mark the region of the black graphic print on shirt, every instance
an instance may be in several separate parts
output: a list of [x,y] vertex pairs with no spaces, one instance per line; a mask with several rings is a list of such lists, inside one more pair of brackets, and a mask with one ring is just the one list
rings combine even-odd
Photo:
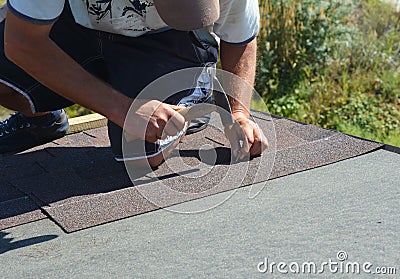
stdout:
[[89,0],[86,0],[86,6],[88,10],[89,14],[95,16],[95,21],[99,22],[105,19],[109,19],[118,18],[122,17],[127,16],[131,13],[135,14],[136,16],[145,17],[147,8],[154,5],[151,1],[137,0],[130,0],[126,1],[114,0],[97,0],[93,1]]

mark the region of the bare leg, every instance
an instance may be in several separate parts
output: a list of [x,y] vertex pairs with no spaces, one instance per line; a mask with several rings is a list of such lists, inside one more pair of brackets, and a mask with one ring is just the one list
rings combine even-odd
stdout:
[[0,83],[0,105],[1,105],[11,110],[18,111],[22,113],[24,115],[28,117],[39,116],[47,114],[48,112],[33,113],[31,110],[30,104],[28,100],[21,94],[17,92],[11,88],[5,85]]

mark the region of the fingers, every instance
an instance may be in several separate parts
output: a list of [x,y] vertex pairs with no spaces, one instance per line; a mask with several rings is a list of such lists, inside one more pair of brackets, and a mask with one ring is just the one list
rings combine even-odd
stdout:
[[152,116],[153,121],[149,121],[148,127],[146,133],[146,140],[153,142],[159,139],[163,139],[167,136],[174,136],[178,134],[184,128],[185,122],[185,118],[174,110],[170,105],[161,104],[157,107]]
[[254,142],[250,150],[250,156],[255,156],[260,155],[263,151],[267,149],[268,145],[268,143],[267,139],[263,133],[257,125],[255,130],[254,131]]
[[[168,131],[166,131],[168,135],[175,135],[184,128],[185,122],[185,118],[179,113],[172,109],[171,108],[172,117],[170,118],[166,128],[168,128]],[[171,125],[173,126],[170,128],[167,126]]]
[[[268,147],[268,143],[267,139],[257,124],[252,121],[248,119],[244,120],[242,119],[238,122],[240,122],[240,126],[238,125],[240,132],[238,131],[227,133],[229,139],[231,144],[233,155],[238,159],[242,160],[249,156],[255,156],[259,155]],[[238,144],[239,140],[244,138],[242,145]]]
[[228,138],[231,144],[231,148],[233,155],[233,156],[235,160],[239,159],[240,154],[239,153],[241,149],[240,141],[237,135],[238,134],[236,134],[232,132]]
[[147,128],[145,134],[145,140],[149,142],[155,142],[159,139],[161,138],[161,134],[157,131],[159,131],[159,127],[158,123],[153,123],[153,125],[147,125]]
[[246,125],[243,129],[244,136],[243,145],[238,155],[239,157],[239,159],[244,159],[249,154],[252,147],[254,143],[254,136],[253,127],[250,122],[250,125]]
[[181,120],[177,119],[177,116],[172,116],[167,123],[165,123],[164,129],[162,129],[158,130],[162,133],[161,137],[164,138],[167,136],[174,136],[178,134],[184,127],[185,120],[184,119],[182,123]]
[[174,136],[178,134],[184,127],[185,123],[185,118],[180,114],[171,108],[167,106],[166,111],[166,117],[159,118],[159,128],[158,132],[159,132],[162,138],[164,138],[167,136]]
[[185,109],[187,107],[183,106],[169,105],[172,109],[178,112]]

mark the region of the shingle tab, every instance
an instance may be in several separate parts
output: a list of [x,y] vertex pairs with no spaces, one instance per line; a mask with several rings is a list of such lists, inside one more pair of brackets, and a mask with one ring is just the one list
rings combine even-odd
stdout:
[[0,230],[39,220],[46,218],[37,205],[27,196],[24,196],[19,198],[8,200],[0,203]]

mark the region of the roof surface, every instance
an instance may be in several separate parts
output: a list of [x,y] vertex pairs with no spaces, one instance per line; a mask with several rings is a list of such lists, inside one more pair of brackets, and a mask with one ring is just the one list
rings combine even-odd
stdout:
[[270,147],[263,155],[250,161],[231,164],[229,144],[223,135],[218,116],[214,114],[210,126],[201,132],[185,137],[178,150],[168,160],[152,173],[148,175],[127,173],[124,164],[115,161],[110,151],[106,128],[99,128],[67,136],[51,143],[14,156],[3,157],[2,170],[4,186],[0,198],[0,209],[1,229],[48,217],[59,225],[67,232],[71,232],[150,211],[175,204],[283,176],[335,162],[366,153],[381,147],[381,144],[358,139],[339,133],[314,126],[278,118],[273,118],[265,114],[254,112],[255,119],[269,139]]
[[[255,112],[254,117],[269,139],[270,149],[262,155],[249,161],[231,164],[229,146],[221,131],[218,118],[214,114],[209,128],[199,133],[187,136],[173,155],[159,169],[145,175],[129,176],[124,165],[115,161],[111,153],[105,127],[78,133],[14,156],[0,157],[2,178],[0,196],[0,264],[9,267],[11,278],[34,274],[46,277],[61,273],[66,276],[119,274],[128,276],[132,272],[144,276],[150,274],[160,278],[186,274],[209,276],[236,274],[242,275],[257,274],[257,264],[266,257],[276,260],[308,260],[333,258],[340,249],[347,249],[352,257],[366,260],[367,255],[380,264],[394,264],[399,262],[399,221],[400,173],[392,171],[400,168],[400,154],[383,150],[383,145],[314,126]],[[161,267],[150,266],[155,255],[162,262]],[[25,261],[23,267],[15,265],[17,259]],[[186,212],[205,211],[197,214],[177,214]],[[121,265],[128,260],[132,265]]]
[[[232,193],[231,198],[216,208],[197,214],[180,214],[164,210],[159,210],[69,234],[65,234],[58,226],[48,219],[0,231],[0,265],[3,277],[10,278],[38,277],[43,278],[65,277],[72,278],[92,277],[101,278],[119,277],[138,278],[247,278],[283,277],[277,271],[260,273],[256,266],[267,258],[269,262],[314,262],[319,265],[330,260],[338,262],[337,255],[341,250],[348,255],[348,262],[372,263],[374,267],[396,267],[398,275],[400,258],[400,217],[399,188],[400,174],[392,170],[400,168],[400,155],[382,150],[326,166],[268,181],[263,191],[254,199],[249,198],[249,186]],[[333,274],[326,268],[320,278],[374,278],[371,274]],[[225,193],[219,194],[186,203],[186,207],[196,209],[212,201]],[[307,272],[304,276],[285,274],[289,278],[306,278]],[[386,278],[397,278],[393,275]]]

